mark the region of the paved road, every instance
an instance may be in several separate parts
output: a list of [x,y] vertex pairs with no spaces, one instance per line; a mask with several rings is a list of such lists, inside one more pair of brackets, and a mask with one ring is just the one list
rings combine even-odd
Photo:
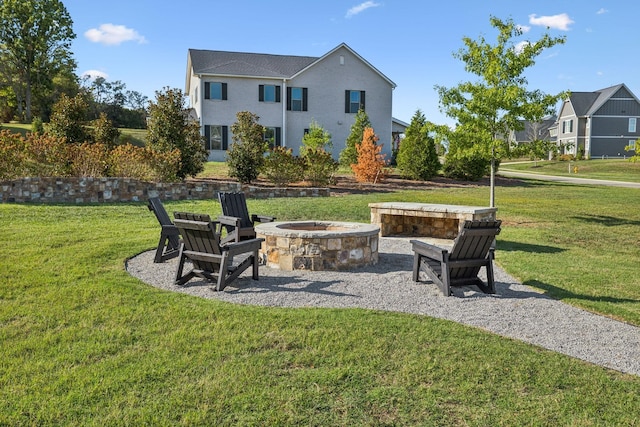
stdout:
[[598,185],[619,187],[634,188],[640,189],[640,183],[593,179],[563,176],[555,176],[505,170],[499,170],[498,175],[506,177],[530,179],[559,182],[569,183],[581,185]]

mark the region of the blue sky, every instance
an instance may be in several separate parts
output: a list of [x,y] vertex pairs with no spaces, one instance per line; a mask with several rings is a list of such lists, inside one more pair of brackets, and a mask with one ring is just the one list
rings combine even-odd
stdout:
[[637,25],[640,2],[616,0],[545,1],[481,0],[420,1],[412,0],[239,0],[233,1],[183,0],[112,0],[105,2],[86,0],[62,0],[73,20],[76,37],[71,47],[78,65],[77,74],[100,74],[109,81],[121,80],[127,87],[154,99],[156,91],[166,87],[184,89],[187,53],[189,48],[321,57],[343,41],[398,85],[393,94],[393,116],[408,123],[417,109],[422,110],[428,120],[443,124],[453,124],[452,120],[441,114],[435,85],[450,87],[476,77],[464,72],[464,64],[452,55],[463,47],[462,38],[467,36],[473,39],[483,36],[491,43],[495,43],[496,33],[489,23],[490,15],[503,19],[511,18],[526,31],[520,40],[538,40],[546,30],[553,36],[566,36],[566,43],[544,51],[526,74],[530,88],[553,94],[566,90],[591,91],[622,83],[640,97],[640,56],[637,52]]

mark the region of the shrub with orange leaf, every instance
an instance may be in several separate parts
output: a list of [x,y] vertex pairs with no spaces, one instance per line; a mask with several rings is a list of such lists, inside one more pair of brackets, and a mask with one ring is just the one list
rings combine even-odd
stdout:
[[358,154],[358,162],[355,164],[351,164],[351,168],[354,172],[357,182],[367,182],[374,183],[378,181],[382,181],[387,175],[385,155],[380,153],[382,149],[382,145],[376,145],[379,138],[375,135],[373,127],[366,127],[363,133],[363,141],[356,147]]

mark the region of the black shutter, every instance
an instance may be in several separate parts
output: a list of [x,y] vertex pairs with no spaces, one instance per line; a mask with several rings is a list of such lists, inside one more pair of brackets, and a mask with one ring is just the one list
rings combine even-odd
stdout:
[[282,146],[281,135],[281,127],[276,127],[275,130],[275,146]]
[[350,113],[350,92],[349,90],[345,90],[345,113]]
[[222,100],[227,100],[227,83],[223,83],[221,84],[222,88]]
[[361,91],[360,94],[360,109],[364,111],[365,111],[365,91]]
[[210,99],[210,84],[209,82],[205,82],[205,94],[204,98],[206,99]]
[[227,150],[228,148],[228,126],[222,126],[222,148],[223,150]]
[[264,102],[264,85],[259,85],[259,102]]
[[302,111],[307,111],[307,102],[308,90],[307,88],[303,88],[302,91],[303,91],[302,96]]
[[275,102],[281,102],[281,86],[275,86]]
[[211,146],[210,143],[210,126],[208,125],[204,125],[204,131],[205,141],[204,145],[205,149],[209,150]]
[[287,87],[287,95],[286,93],[287,98],[286,100],[287,104],[286,109],[289,111],[291,111],[292,105],[292,98],[291,100],[292,94],[292,89],[291,87]]

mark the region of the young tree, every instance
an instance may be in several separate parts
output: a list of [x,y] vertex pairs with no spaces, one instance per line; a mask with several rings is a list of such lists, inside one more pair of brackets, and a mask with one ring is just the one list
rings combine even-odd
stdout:
[[227,162],[230,176],[236,178],[242,183],[249,183],[257,179],[264,162],[264,154],[269,146],[264,140],[264,127],[258,123],[260,117],[248,111],[242,111],[237,113],[237,120],[231,127],[233,143],[227,153]]
[[149,112],[150,116],[147,132],[147,144],[158,152],[168,152],[179,148],[181,157],[179,171],[175,174],[179,178],[183,179],[189,176],[195,176],[204,169],[204,164],[207,159],[207,153],[204,147],[204,142],[200,132],[200,126],[198,122],[190,118],[189,111],[186,107],[185,97],[180,89],[171,89],[167,87],[160,91],[156,91],[156,102],[150,102]]
[[99,118],[92,121],[93,130],[92,133],[94,142],[104,144],[111,151],[117,144],[118,139],[120,135],[120,131],[114,126],[112,121],[108,119],[106,113],[101,113]]
[[83,96],[78,93],[73,99],[64,94],[62,94],[58,102],[53,106],[53,110],[49,124],[46,129],[47,133],[52,136],[65,139],[67,143],[82,143],[92,140],[85,127],[87,107],[87,103]]
[[456,129],[450,137],[451,148],[463,150],[471,147],[453,147],[455,140],[468,142],[473,135],[473,145],[483,146],[477,152],[484,152],[490,162],[491,183],[490,206],[495,206],[495,174],[497,161],[504,155],[507,146],[505,140],[509,130],[522,130],[522,119],[533,121],[537,121],[547,114],[552,114],[556,104],[566,94],[547,95],[539,90],[527,90],[527,78],[523,76],[524,71],[535,64],[534,60],[543,50],[565,42],[565,37],[551,37],[547,32],[540,40],[526,43],[517,49],[513,39],[522,35],[522,30],[511,19],[504,21],[492,16],[490,20],[491,25],[499,32],[496,45],[489,44],[482,36],[476,41],[467,37],[463,38],[464,47],[453,56],[465,62],[465,70],[479,77],[478,82],[464,82],[452,88],[436,86],[443,112],[458,121]]
[[374,132],[373,128],[367,127],[364,131],[361,143],[356,146],[358,155],[356,164],[350,164],[353,171],[358,182],[367,182],[374,183],[384,178],[386,174],[384,169],[387,163],[384,159],[385,155],[381,154],[382,145],[377,145],[378,137]]
[[0,61],[9,63],[11,67],[6,67],[18,76],[19,85],[14,87],[17,99],[24,103],[26,112],[26,120],[30,123],[32,116],[32,94],[36,82],[51,82],[54,76],[64,67],[75,69],[75,64],[70,49],[72,40],[76,37],[72,29],[73,23],[71,18],[62,2],[58,0],[2,0],[0,4]]
[[327,131],[313,119],[309,126],[309,132],[303,136],[302,143],[300,150],[300,155],[304,157],[305,153],[308,149],[321,149],[325,150],[328,148],[332,148],[331,134]]
[[371,124],[367,114],[364,110],[359,110],[356,114],[354,123],[351,127],[351,131],[345,142],[345,148],[340,152],[339,159],[340,164],[344,166],[349,166],[357,162],[358,154],[356,147],[362,141],[365,128],[371,127]]
[[413,117],[409,126],[405,132],[405,136],[400,145],[396,161],[398,168],[403,176],[413,179],[420,180],[428,180],[439,172],[441,165],[436,151],[435,140],[430,135],[433,125],[428,122],[421,111],[417,110]]

